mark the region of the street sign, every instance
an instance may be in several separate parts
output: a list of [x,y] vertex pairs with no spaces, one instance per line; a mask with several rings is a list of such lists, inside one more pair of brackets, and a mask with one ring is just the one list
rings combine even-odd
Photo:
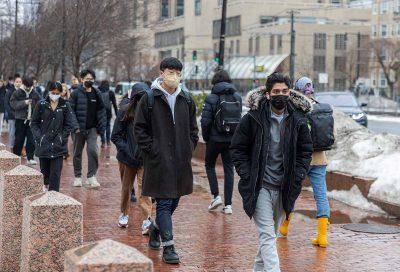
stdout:
[[255,71],[260,73],[261,72],[265,72],[265,70],[266,70],[264,65],[258,65],[255,67]]
[[328,74],[326,73],[319,73],[319,83],[322,84],[327,84],[328,82]]

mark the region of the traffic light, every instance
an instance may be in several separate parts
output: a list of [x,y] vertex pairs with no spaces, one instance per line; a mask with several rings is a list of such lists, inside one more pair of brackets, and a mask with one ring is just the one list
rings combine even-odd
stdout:
[[219,53],[218,52],[214,52],[214,61],[218,63],[219,63]]
[[195,61],[197,60],[197,50],[194,50],[192,53],[192,60]]

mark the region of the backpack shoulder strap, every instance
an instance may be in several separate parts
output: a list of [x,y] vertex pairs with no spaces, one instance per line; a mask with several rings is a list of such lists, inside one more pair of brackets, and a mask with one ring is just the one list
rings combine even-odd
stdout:
[[181,89],[183,90],[181,90],[185,97],[188,103],[190,104],[192,100],[191,101],[190,93],[185,90]]
[[147,103],[149,111],[149,112],[152,111],[154,104],[154,93],[152,89],[148,89],[150,90],[146,90],[147,96]]

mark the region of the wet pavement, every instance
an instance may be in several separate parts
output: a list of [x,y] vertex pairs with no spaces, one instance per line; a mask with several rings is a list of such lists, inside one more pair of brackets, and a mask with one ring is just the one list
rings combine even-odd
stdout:
[[[206,211],[210,198],[206,176],[202,162],[193,160],[193,168],[196,182],[194,194],[183,198],[173,218],[176,247],[181,257],[182,264],[174,266],[163,264],[161,260],[161,252],[147,249],[147,237],[142,236],[140,230],[143,217],[137,204],[133,205],[130,215],[130,226],[126,229],[117,228],[117,221],[119,213],[120,180],[114,148],[101,149],[101,158],[98,179],[102,186],[100,189],[77,188],[72,187],[73,178],[72,159],[65,161],[62,176],[61,192],[73,197],[84,204],[84,243],[107,238],[111,238],[135,247],[153,260],[156,271],[250,271],[257,251],[258,241],[255,227],[243,211],[236,183],[233,204],[234,215],[228,216],[218,212],[210,213]],[[400,235],[380,235],[357,233],[343,229],[343,224],[354,223],[386,224],[400,226],[399,220],[356,209],[336,201],[330,200],[332,215],[329,237],[330,246],[326,249],[318,248],[311,245],[310,241],[315,234],[316,225],[315,214],[315,205],[312,194],[304,190],[296,204],[296,212],[293,218],[288,238],[278,238],[278,246],[282,271],[400,271]],[[218,175],[221,176],[222,169],[218,167]],[[6,137],[2,136],[2,142],[6,143]],[[84,161],[86,166],[86,155]]]

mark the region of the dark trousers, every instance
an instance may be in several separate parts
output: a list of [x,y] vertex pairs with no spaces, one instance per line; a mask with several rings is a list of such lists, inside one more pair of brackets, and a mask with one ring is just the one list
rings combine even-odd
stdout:
[[30,127],[30,122],[28,121],[17,119],[15,122],[15,141],[13,151],[15,155],[21,156],[22,150],[24,145],[25,139],[26,137],[26,147],[27,159],[29,160],[33,160],[34,156],[34,151],[35,149],[33,137]]
[[111,141],[111,117],[107,116],[106,130],[101,136],[101,141],[102,143],[106,143],[106,141],[109,142]]
[[60,180],[63,163],[63,157],[59,157],[55,158],[40,158],[40,168],[44,178],[44,183],[45,185],[49,185],[49,191],[56,191],[58,192],[60,188]]
[[174,244],[173,237],[172,215],[178,206],[180,198],[174,199],[156,199],[156,223],[160,231],[160,235],[164,246],[169,246]]
[[218,181],[215,169],[216,161],[220,153],[223,163],[224,175],[224,199],[225,205],[232,205],[232,197],[234,181],[234,167],[232,162],[230,153],[229,149],[230,143],[207,142],[206,147],[205,166],[207,175],[209,182],[211,192],[215,197],[219,195]]
[[74,173],[75,177],[82,177],[82,153],[86,142],[88,147],[86,148],[88,160],[88,169],[87,178],[95,176],[97,172],[98,168],[98,152],[97,141],[98,137],[96,128],[91,128],[84,132],[76,133],[72,134],[74,149],[73,161]]

